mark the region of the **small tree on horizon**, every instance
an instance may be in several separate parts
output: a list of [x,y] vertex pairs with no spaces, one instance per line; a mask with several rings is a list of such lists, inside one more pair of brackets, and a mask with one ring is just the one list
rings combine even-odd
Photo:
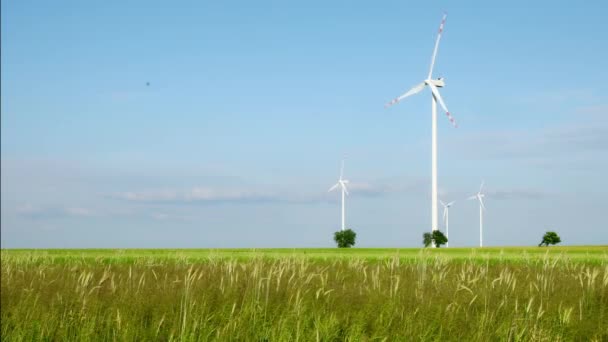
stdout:
[[431,233],[427,232],[423,234],[423,243],[425,247],[429,247],[433,244],[438,248],[447,243],[448,241],[447,237],[440,231],[436,230]]
[[433,238],[431,233],[427,232],[423,234],[423,243],[425,247],[430,247],[433,242]]
[[339,248],[349,248],[355,245],[356,235],[356,234],[353,230],[349,229],[345,229],[344,231],[339,231],[335,232],[334,236],[334,240]]
[[541,242],[538,246],[542,246],[543,244],[548,247],[549,245],[553,245],[557,244],[561,242],[561,240],[559,236],[556,232],[551,231],[547,231],[544,235]]

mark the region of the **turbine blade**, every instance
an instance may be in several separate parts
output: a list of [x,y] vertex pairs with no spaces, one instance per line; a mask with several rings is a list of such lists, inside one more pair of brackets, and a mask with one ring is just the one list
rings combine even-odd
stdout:
[[328,191],[329,192],[330,192],[336,189],[340,184],[341,183],[337,183],[331,187]]
[[405,98],[420,92],[423,88],[424,90],[425,82],[421,82],[423,83],[418,84],[402,95],[394,99],[385,105],[385,109],[397,103]]
[[347,195],[349,195],[349,193],[345,184],[346,183],[341,183],[342,188]]
[[484,211],[485,210],[486,210],[485,206],[483,202],[482,197],[478,197],[480,204]]
[[340,179],[342,179],[343,175],[344,165],[344,160],[343,158],[341,165],[340,175]]
[[444,225],[447,217],[447,212],[448,208],[446,207],[445,206],[443,213],[443,215]]
[[473,196],[468,197],[468,200],[472,200],[477,198],[477,195],[473,195]]
[[436,57],[438,49],[439,44],[444,26],[446,21],[447,15],[447,13],[444,13],[439,29],[435,44],[431,62],[429,73],[427,79],[431,79],[432,74]]
[[482,182],[480,186],[479,193],[483,192],[482,191],[482,189],[485,183],[485,180],[482,180]]
[[446,205],[443,201],[439,200],[439,201],[445,208]]
[[436,86],[429,82],[428,84],[435,98],[439,103],[442,108],[446,113],[447,117],[454,127],[457,127],[455,120],[449,112],[438,90]]
[[452,206],[455,202],[456,201],[453,201],[447,204],[448,207]]

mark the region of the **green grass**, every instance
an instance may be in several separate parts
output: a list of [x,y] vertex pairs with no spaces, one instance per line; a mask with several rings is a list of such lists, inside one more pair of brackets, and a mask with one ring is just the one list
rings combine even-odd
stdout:
[[139,249],[117,250],[1,250],[1,341],[61,340],[80,341],[118,340],[139,341],[163,340],[298,341],[367,341],[428,340],[436,341],[543,340],[608,340],[608,246],[584,247],[449,249],[275,249],[155,250]]
[[61,260],[72,261],[76,259],[85,260],[93,259],[108,262],[131,262],[142,258],[163,259],[177,261],[199,262],[209,258],[229,258],[248,259],[254,257],[270,257],[274,258],[289,257],[303,257],[319,259],[350,258],[380,259],[391,258],[397,256],[402,259],[417,259],[421,257],[439,257],[454,260],[485,260],[498,261],[502,260],[513,262],[530,258],[545,257],[557,257],[588,262],[606,262],[608,258],[608,246],[553,246],[551,247],[507,247],[422,249],[418,248],[351,248],[347,249],[329,248],[271,248],[261,249],[51,249],[41,250],[17,249],[3,250],[2,255],[8,253],[12,256],[39,258],[46,260],[61,261]]

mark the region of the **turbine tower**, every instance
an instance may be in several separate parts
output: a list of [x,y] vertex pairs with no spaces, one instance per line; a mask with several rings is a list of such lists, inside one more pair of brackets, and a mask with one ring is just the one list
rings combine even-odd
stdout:
[[415,86],[405,93],[388,103],[385,107],[391,106],[406,98],[419,92],[427,86],[429,87],[432,93],[432,156],[432,176],[431,221],[432,231],[438,230],[437,186],[437,101],[446,113],[447,117],[455,128],[457,126],[456,122],[449,112],[439,92],[438,88],[445,86],[444,78],[432,79],[432,74],[440,40],[447,16],[447,14],[444,14],[439,29],[438,35],[435,44],[429,72],[427,78],[421,83]]
[[468,198],[471,200],[477,199],[479,202],[479,208],[480,230],[480,247],[483,247],[483,211],[486,210],[483,201],[483,197],[486,197],[485,196],[482,192],[483,184],[484,186],[484,181],[482,181],[480,188],[477,194],[474,195]]
[[340,187],[342,196],[341,195],[342,200],[341,217],[342,215],[341,226],[341,230],[344,231],[345,229],[345,194],[347,195],[349,194],[347,190],[346,184],[350,183],[349,182],[348,180],[343,179],[344,161],[343,159],[342,162],[340,174],[338,182],[329,189],[328,192],[330,192]]
[[444,208],[443,215],[444,224],[446,229],[446,237],[448,238],[448,242],[446,242],[446,247],[449,247],[449,208],[456,202],[454,201],[447,203],[447,204],[440,200],[440,202]]

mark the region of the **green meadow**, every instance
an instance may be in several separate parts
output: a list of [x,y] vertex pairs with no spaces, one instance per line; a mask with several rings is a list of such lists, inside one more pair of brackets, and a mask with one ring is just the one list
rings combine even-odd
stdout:
[[1,250],[1,341],[63,340],[76,341],[345,341],[502,341],[604,341],[608,340],[608,246],[579,246],[575,247],[522,247],[411,249],[162,249]]

